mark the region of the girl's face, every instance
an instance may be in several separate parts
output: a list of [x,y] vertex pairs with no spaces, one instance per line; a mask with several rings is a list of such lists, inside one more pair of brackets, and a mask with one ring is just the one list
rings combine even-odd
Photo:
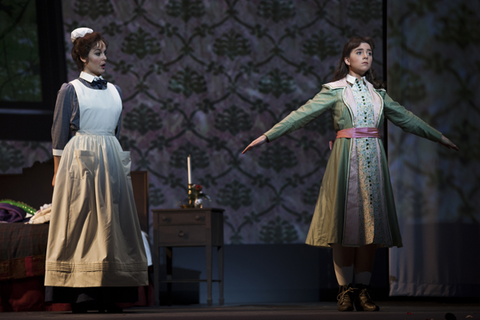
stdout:
[[104,42],[100,40],[95,47],[91,49],[88,55],[88,59],[80,58],[85,64],[83,71],[92,75],[97,76],[102,75],[105,71],[106,59],[107,61],[106,52],[106,46]]
[[344,58],[345,63],[349,66],[349,74],[357,78],[361,78],[370,69],[373,59],[373,53],[369,44],[367,43],[361,43],[358,47],[352,50],[349,57]]

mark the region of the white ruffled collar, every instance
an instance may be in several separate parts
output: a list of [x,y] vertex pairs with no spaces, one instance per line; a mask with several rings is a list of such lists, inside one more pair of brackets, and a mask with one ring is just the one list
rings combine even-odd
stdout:
[[80,78],[90,83],[97,80],[104,80],[102,76],[94,76],[88,73],[82,71],[80,74],[79,78]]

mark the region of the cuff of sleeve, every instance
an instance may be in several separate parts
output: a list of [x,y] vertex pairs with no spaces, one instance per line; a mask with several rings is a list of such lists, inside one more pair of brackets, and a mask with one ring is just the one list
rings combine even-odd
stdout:
[[266,142],[269,143],[270,141],[269,137],[265,134],[263,134],[266,138]]
[[53,156],[62,156],[63,150],[59,149],[52,149]]

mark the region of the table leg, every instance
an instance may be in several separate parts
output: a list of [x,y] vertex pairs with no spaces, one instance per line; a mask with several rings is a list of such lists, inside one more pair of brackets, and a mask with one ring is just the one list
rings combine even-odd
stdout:
[[[172,247],[166,247],[166,271],[167,277],[166,275],[166,280],[169,281],[173,280],[172,271],[172,264],[173,252]],[[172,294],[172,282],[167,282],[167,303],[170,307],[173,303]]]
[[158,247],[156,243],[153,247],[153,251],[154,279],[154,299],[155,297],[154,305],[158,307],[160,303],[159,299],[160,281],[160,277],[159,273],[160,273],[159,252],[160,248]]
[[212,304],[212,246],[207,244],[206,249],[206,254],[207,280],[207,303],[210,307]]
[[224,304],[224,247],[220,245],[217,249],[218,272],[219,284],[219,304],[222,305]]

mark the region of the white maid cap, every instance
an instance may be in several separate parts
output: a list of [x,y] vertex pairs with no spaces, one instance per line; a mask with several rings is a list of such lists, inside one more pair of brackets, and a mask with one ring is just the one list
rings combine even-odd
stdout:
[[71,39],[72,43],[78,38],[84,37],[86,34],[94,32],[93,31],[93,30],[89,28],[83,27],[75,29],[71,33]]

